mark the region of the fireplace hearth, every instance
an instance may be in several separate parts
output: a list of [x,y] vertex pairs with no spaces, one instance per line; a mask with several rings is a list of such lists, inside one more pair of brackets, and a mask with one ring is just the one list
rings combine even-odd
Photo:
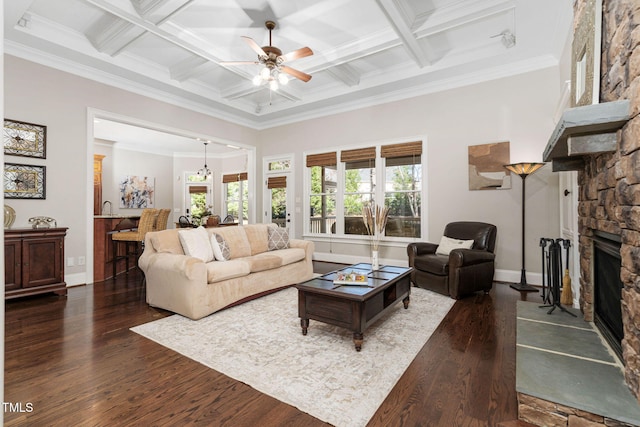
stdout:
[[596,230],[593,234],[593,243],[594,247],[593,256],[594,300],[594,322],[600,332],[621,361],[623,361],[622,350],[622,340],[624,335],[621,304],[623,284],[620,278],[621,264],[620,250],[621,246],[621,239],[618,235]]

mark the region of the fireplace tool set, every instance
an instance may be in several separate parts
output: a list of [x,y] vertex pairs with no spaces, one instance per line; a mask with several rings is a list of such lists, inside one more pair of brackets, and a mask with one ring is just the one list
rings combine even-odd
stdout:
[[[562,265],[562,248],[566,249],[566,268],[568,271],[569,259],[569,248],[571,244],[570,240],[558,238],[557,239],[547,238],[541,238],[540,243],[542,258],[542,297],[544,305],[539,308],[550,308],[547,314],[551,314],[556,308],[577,318],[577,316],[564,308],[561,304],[561,295],[560,286],[562,279],[563,272]],[[564,286],[570,286],[568,283]]]

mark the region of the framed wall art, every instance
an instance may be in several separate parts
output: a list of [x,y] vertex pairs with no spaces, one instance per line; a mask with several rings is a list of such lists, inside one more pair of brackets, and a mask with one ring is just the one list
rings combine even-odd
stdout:
[[4,151],[5,155],[11,155],[46,159],[46,126],[6,119],[4,121],[3,135]]
[[601,36],[602,28],[602,0],[586,0],[578,12],[572,45],[571,79],[572,83],[571,90],[572,94],[571,103],[572,107],[595,104],[599,103],[600,87]]
[[511,177],[508,170],[504,169],[504,165],[509,163],[510,155],[510,146],[509,141],[477,145],[468,147],[469,177],[469,190],[511,189]]
[[154,207],[155,178],[151,177],[137,176],[125,176],[120,179],[119,185],[120,193],[120,199],[119,208],[126,208],[139,209],[142,208],[150,208]]
[[46,199],[46,166],[5,163],[3,175],[4,179],[4,195],[5,199]]

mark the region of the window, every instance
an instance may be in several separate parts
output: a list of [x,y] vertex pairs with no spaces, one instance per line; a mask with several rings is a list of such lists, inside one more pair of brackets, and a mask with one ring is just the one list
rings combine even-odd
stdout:
[[[307,233],[319,234],[367,235],[362,216],[362,208],[369,203],[383,204],[389,208],[389,216],[384,238],[420,238],[422,222],[421,217],[422,195],[422,141],[378,146],[336,152],[308,155],[306,159],[309,179],[308,196],[310,210]],[[336,162],[339,153],[340,162]]]
[[208,180],[206,177],[195,174],[187,174],[186,179],[186,188],[185,194],[186,198],[185,202],[186,206],[186,212],[195,223],[199,224],[201,219],[206,216],[210,215],[213,209],[212,198],[212,183],[210,177]]
[[421,222],[421,195],[422,187],[421,142],[382,146],[381,155],[385,160],[385,204],[389,209],[389,217],[385,231],[385,236],[417,238],[421,236],[420,230]]
[[281,171],[290,170],[291,166],[291,161],[289,160],[275,160],[277,161],[272,161],[268,162],[268,171]]
[[312,233],[335,233],[336,209],[337,175],[337,159],[336,152],[332,152],[307,156],[307,166],[310,170],[311,180],[311,187],[309,195],[310,206],[309,221],[309,231]]
[[224,217],[231,215],[236,223],[240,224],[245,224],[248,220],[248,176],[246,172],[240,173],[223,175],[223,184],[225,188],[224,211]]
[[366,235],[367,233],[362,217],[362,213],[363,207],[367,204],[375,202],[376,172],[375,164],[376,158],[376,147],[370,147],[368,148],[353,150],[346,150],[341,152],[341,160],[344,164],[344,234],[353,234]]

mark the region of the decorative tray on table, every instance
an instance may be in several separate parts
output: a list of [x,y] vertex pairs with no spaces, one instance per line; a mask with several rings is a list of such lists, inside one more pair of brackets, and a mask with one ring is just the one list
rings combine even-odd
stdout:
[[333,281],[334,284],[345,285],[369,286],[368,278],[365,274],[357,273],[352,271],[350,272],[337,272],[336,277]]

